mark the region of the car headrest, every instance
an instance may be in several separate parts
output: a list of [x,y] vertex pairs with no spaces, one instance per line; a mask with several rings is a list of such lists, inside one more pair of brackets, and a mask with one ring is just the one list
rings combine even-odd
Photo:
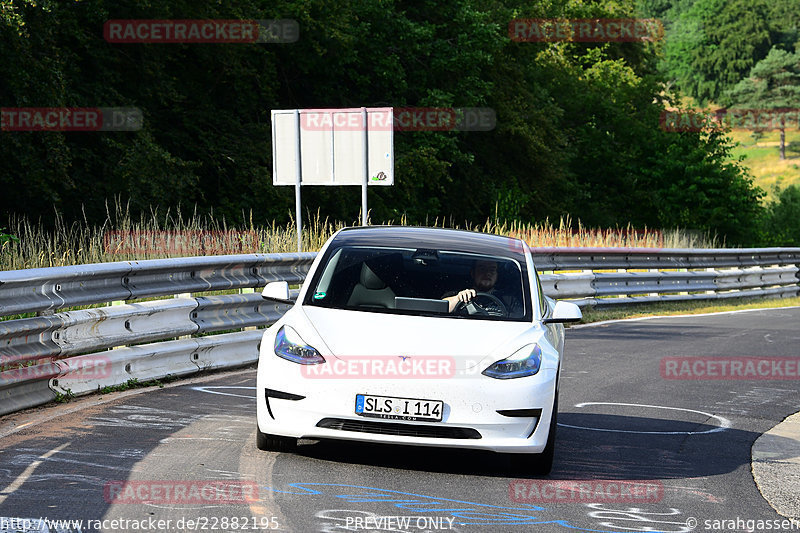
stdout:
[[384,289],[386,285],[375,273],[372,269],[368,267],[365,262],[362,266],[360,277],[360,282],[365,288],[373,290]]

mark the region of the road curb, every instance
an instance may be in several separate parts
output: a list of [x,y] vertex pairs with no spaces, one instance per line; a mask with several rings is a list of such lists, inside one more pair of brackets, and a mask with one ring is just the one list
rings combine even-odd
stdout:
[[788,417],[758,438],[753,445],[751,452],[751,468],[753,477],[759,490],[768,503],[781,515],[788,518],[800,519],[800,500],[797,496],[800,491],[800,411]]

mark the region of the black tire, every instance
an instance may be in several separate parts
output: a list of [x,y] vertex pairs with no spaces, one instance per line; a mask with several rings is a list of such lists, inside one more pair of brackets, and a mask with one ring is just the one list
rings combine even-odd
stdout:
[[554,400],[553,412],[550,423],[547,442],[544,450],[539,454],[534,455],[530,470],[533,475],[541,476],[545,476],[549,475],[552,469],[554,459],[555,443],[557,423],[558,399],[558,393]]
[[296,450],[297,446],[297,439],[290,437],[278,436],[264,433],[257,427],[256,445],[259,450],[281,452],[292,452]]

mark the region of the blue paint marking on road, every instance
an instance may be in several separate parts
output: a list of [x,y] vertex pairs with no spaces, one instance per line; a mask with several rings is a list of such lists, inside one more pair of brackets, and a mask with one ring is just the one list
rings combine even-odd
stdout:
[[[537,511],[547,511],[547,508],[531,505],[523,505],[511,507],[437,497],[366,486],[330,483],[298,482],[287,485],[298,491],[282,490],[272,487],[264,487],[265,489],[276,493],[305,496],[326,495],[342,499],[349,503],[363,503],[376,502],[393,505],[398,508],[417,513],[448,513],[455,518],[463,520],[458,525],[530,525],[557,524],[569,529],[591,533],[630,533],[615,531],[589,529],[572,525],[565,520],[550,520],[527,514],[515,514],[520,512]],[[323,492],[327,489],[338,489],[342,491]],[[484,512],[496,510],[500,512]],[[659,533],[657,530],[649,533]]]

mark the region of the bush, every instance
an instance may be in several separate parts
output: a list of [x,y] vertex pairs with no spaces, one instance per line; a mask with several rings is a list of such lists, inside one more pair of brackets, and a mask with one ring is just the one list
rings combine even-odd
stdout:
[[791,184],[777,195],[778,199],[767,206],[764,218],[763,229],[763,244],[774,246],[800,246],[800,187]]

